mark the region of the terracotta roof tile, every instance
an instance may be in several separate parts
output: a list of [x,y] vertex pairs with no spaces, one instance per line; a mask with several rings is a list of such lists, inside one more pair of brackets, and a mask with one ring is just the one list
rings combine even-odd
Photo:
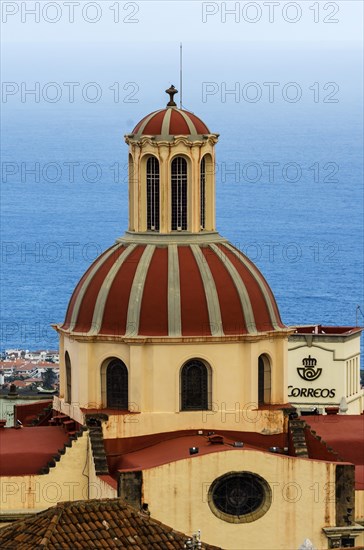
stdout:
[[[154,549],[166,548],[171,550],[183,548],[189,536],[178,532],[132,507],[120,499],[106,499],[60,503],[54,507],[12,524],[0,530],[0,549],[8,549],[25,550],[38,547],[54,550],[65,549],[111,548]],[[213,546],[202,543],[202,550],[219,550]]]

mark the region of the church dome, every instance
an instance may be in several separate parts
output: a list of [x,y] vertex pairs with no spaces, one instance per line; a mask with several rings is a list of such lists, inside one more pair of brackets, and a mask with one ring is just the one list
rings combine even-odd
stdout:
[[210,134],[211,132],[202,120],[192,113],[188,111],[172,107],[154,111],[142,119],[136,126],[132,132],[136,138],[145,135],[187,135],[196,136]]
[[257,268],[247,257],[220,236],[205,243],[200,240],[196,242],[171,243],[146,240],[142,242],[122,239],[97,258],[78,283],[69,304],[62,330],[89,336],[134,337],[215,337],[253,334],[284,329],[273,294],[263,276]]
[[202,120],[191,112],[177,108],[177,105],[172,98],[177,91],[172,85],[166,92],[170,95],[170,100],[166,108],[155,111],[144,117],[135,127],[129,137],[133,136],[133,139],[137,139],[143,136],[158,136],[168,139],[169,136],[182,135],[194,137],[198,138],[203,135],[211,134],[210,130]]

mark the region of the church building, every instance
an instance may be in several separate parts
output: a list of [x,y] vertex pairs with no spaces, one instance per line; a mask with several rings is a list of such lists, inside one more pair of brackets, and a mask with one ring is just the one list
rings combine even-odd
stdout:
[[[283,325],[274,295],[259,269],[215,229],[215,148],[219,137],[194,113],[178,108],[173,98],[178,91],[171,85],[167,107],[146,115],[124,139],[129,147],[129,229],[87,269],[72,294],[63,324],[55,325],[60,337],[60,395],[54,398],[50,427],[61,427],[73,435],[83,433],[51,470],[31,474],[65,483],[61,464],[75,448],[75,470],[79,468],[79,483],[88,483],[89,498],[119,497],[180,532],[191,534],[200,530],[205,543],[232,550],[297,549],[308,537],[317,550],[357,544],[364,529],[358,522],[364,514],[363,472],[331,450],[297,414],[288,397],[288,339],[296,329]],[[22,474],[19,469],[6,473],[8,481]],[[14,492],[11,508],[20,507]],[[80,498],[80,487],[75,485],[74,499]],[[87,463],[88,481],[81,469]]]

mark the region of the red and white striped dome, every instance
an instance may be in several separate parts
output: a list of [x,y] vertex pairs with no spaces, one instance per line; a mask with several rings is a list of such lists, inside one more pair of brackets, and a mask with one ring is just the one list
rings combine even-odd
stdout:
[[178,135],[185,135],[197,137],[203,135],[210,134],[211,132],[202,120],[192,113],[175,107],[167,107],[167,108],[155,111],[149,114],[145,117],[137,124],[132,132],[135,138],[144,135],[162,136],[164,137]]
[[97,258],[80,280],[70,300],[64,324],[61,328],[66,331],[92,336],[101,335],[119,337],[182,337],[243,335],[284,329],[273,294],[261,273],[249,259],[226,241],[220,238],[214,242],[168,243],[119,241]]

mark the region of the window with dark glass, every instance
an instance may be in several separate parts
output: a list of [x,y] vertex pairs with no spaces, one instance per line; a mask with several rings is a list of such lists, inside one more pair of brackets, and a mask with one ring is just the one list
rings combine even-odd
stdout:
[[181,373],[181,410],[208,410],[208,398],[209,374],[208,369],[202,361],[196,360],[191,360],[183,366]]
[[67,403],[71,403],[72,396],[71,394],[72,388],[72,384],[71,363],[69,354],[66,351],[65,356],[65,363],[66,383],[66,391],[65,400]]
[[205,222],[206,200],[206,166],[205,157],[203,157],[201,161],[200,170],[200,228],[205,230]]
[[107,406],[107,407],[128,410],[128,370],[124,363],[118,359],[112,359],[107,367],[106,374]]
[[154,157],[150,157],[147,161],[146,171],[147,191],[147,229],[150,230],[159,231],[160,223],[160,190],[159,161]]
[[231,472],[216,479],[212,484],[209,491],[208,499],[211,510],[219,518],[229,522],[249,522],[254,521],[266,513],[271,504],[271,490],[267,482],[260,476],[251,472]]
[[176,157],[172,162],[171,168],[172,214],[172,230],[187,230],[187,161],[182,157]]
[[258,360],[258,405],[267,404],[271,402],[271,368],[269,360],[267,356],[261,355]]
[[344,548],[351,548],[355,546],[355,537],[345,536],[341,538],[341,546]]

